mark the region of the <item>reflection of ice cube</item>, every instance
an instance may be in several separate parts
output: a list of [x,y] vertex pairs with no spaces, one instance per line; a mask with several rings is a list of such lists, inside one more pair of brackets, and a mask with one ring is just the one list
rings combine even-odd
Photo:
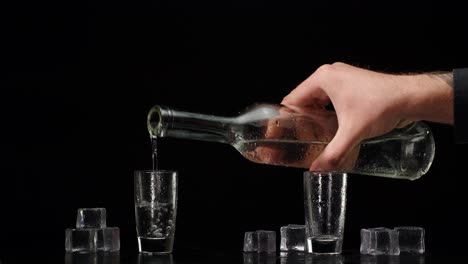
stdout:
[[106,209],[104,208],[79,208],[77,214],[76,224],[76,228],[105,228],[106,226]]
[[305,252],[291,251],[283,251],[281,252],[280,253],[280,264],[290,264],[305,263],[306,259],[306,255]]
[[[361,255],[360,258],[360,264],[400,264],[400,256],[390,255]],[[408,262],[402,261],[402,263],[420,264],[417,262]]]
[[252,232],[245,232],[244,237],[244,246],[243,248],[244,252],[276,252],[276,231],[259,230]]
[[400,253],[398,238],[398,231],[386,228],[380,227],[382,228],[377,228],[361,229],[361,241],[360,250],[361,254],[372,255],[399,255]]
[[281,239],[280,248],[281,251],[298,251],[303,252],[305,247],[304,248],[305,242],[305,225],[299,225],[289,224],[291,225],[284,226],[280,228]]
[[80,264],[84,263],[89,264],[120,264],[120,254],[117,250],[116,252],[100,252],[84,254],[80,253],[68,252],[65,253],[65,259],[64,264]]
[[422,264],[425,264],[425,258],[424,254],[403,254],[399,256],[399,258],[401,263]]
[[245,252],[243,256],[243,264],[276,264],[276,257],[275,253],[268,253],[262,252],[264,253],[250,252]]
[[393,228],[398,231],[399,239],[399,243],[400,251],[403,252],[423,254],[425,251],[425,242],[424,240],[425,232],[424,228],[420,227],[408,226],[402,226]]

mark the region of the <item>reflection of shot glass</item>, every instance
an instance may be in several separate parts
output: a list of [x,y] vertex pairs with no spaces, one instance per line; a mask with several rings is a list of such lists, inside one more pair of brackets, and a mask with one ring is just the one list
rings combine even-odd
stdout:
[[134,171],[134,178],[135,210],[136,225],[138,240],[139,252],[151,254],[164,254],[171,253],[173,248],[175,229],[177,202],[177,172],[173,171]]
[[335,172],[312,172],[308,171],[304,173],[305,216],[306,226],[306,252],[320,254],[340,254],[342,251],[342,247],[345,217],[346,202],[347,174]]
[[143,253],[140,253],[138,257],[138,264],[174,264],[172,254],[156,255],[151,255]]

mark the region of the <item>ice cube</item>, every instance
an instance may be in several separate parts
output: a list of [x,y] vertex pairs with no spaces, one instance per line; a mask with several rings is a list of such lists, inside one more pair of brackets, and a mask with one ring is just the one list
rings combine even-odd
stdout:
[[119,251],[120,249],[120,232],[119,228],[115,227],[111,227],[107,228],[97,229],[97,248],[98,250],[109,251]]
[[412,226],[401,226],[393,228],[398,231],[400,252],[410,253],[423,254],[425,251],[425,232],[424,228],[420,227]]
[[280,227],[280,232],[281,236],[280,249],[282,251],[294,251],[303,252],[305,248],[305,225],[288,224],[290,225]]
[[66,229],[65,250],[68,252],[95,252],[97,249],[97,234],[96,229]]
[[361,229],[361,241],[360,250],[361,254],[370,255],[399,255],[400,253],[398,238],[398,231],[382,227],[377,228]]
[[274,231],[261,230],[257,230],[258,240],[258,252],[276,252],[276,232]]
[[108,228],[90,228],[70,229],[66,229],[65,250],[68,252],[85,252],[108,251],[120,251],[120,235],[119,228],[115,227],[110,227]]
[[106,227],[106,212],[105,208],[79,208],[77,212],[76,223],[77,229],[66,229],[65,234],[65,248],[66,252],[86,252],[109,251],[120,251],[120,232],[118,227]]
[[258,250],[258,237],[256,231],[252,231],[254,232],[245,232],[244,237],[244,242],[243,251],[246,252],[257,252]]
[[274,231],[262,230],[258,230],[253,232],[245,232],[244,237],[244,243],[243,252],[276,252],[276,232]]
[[105,228],[106,226],[106,209],[104,208],[79,208],[77,213],[76,224],[76,228]]

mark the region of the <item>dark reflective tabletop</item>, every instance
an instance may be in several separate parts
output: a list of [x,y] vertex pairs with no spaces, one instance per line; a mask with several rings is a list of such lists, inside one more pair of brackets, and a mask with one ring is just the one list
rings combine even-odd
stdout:
[[349,252],[338,255],[328,255],[321,256],[306,254],[290,254],[278,253],[269,255],[265,254],[238,253],[240,254],[217,252],[188,252],[165,255],[150,255],[134,253],[123,253],[119,252],[111,253],[68,253],[56,254],[59,252],[44,252],[37,254],[30,254],[26,252],[23,254],[18,254],[10,255],[0,260],[0,264],[9,263],[54,263],[77,264],[121,264],[125,263],[146,264],[171,264],[208,263],[263,264],[344,264],[350,263],[363,264],[420,264],[443,263],[466,263],[466,257],[462,255],[434,255],[430,254],[418,255],[382,256],[374,256],[360,255],[359,253]]

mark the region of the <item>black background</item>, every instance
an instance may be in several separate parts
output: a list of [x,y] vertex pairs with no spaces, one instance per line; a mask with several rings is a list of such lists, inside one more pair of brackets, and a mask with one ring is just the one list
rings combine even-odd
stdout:
[[[108,226],[120,226],[122,251],[137,252],[133,202],[133,170],[151,168],[151,150],[145,115],[155,103],[186,110],[221,115],[234,115],[254,102],[277,102],[322,64],[340,61],[375,70],[398,73],[447,70],[468,65],[467,23],[461,7],[447,1],[384,2],[348,1],[344,3],[333,1],[298,3],[282,1],[48,1],[18,2],[2,4],[2,88],[1,97],[0,256],[27,251],[47,251],[62,254],[64,250],[64,229],[74,226],[77,207],[106,207],[108,214]],[[241,253],[243,232],[259,229],[279,230],[280,225],[303,223],[302,170],[255,164],[246,160],[230,145],[165,138],[159,141],[160,168],[177,170],[179,174],[179,197],[175,252],[194,249]],[[452,126],[430,123],[436,142],[436,157],[429,173],[415,182],[350,174],[344,249],[358,252],[360,229],[364,227],[416,225],[426,227],[428,252],[436,254],[466,246],[466,179],[467,145],[455,145]]]

